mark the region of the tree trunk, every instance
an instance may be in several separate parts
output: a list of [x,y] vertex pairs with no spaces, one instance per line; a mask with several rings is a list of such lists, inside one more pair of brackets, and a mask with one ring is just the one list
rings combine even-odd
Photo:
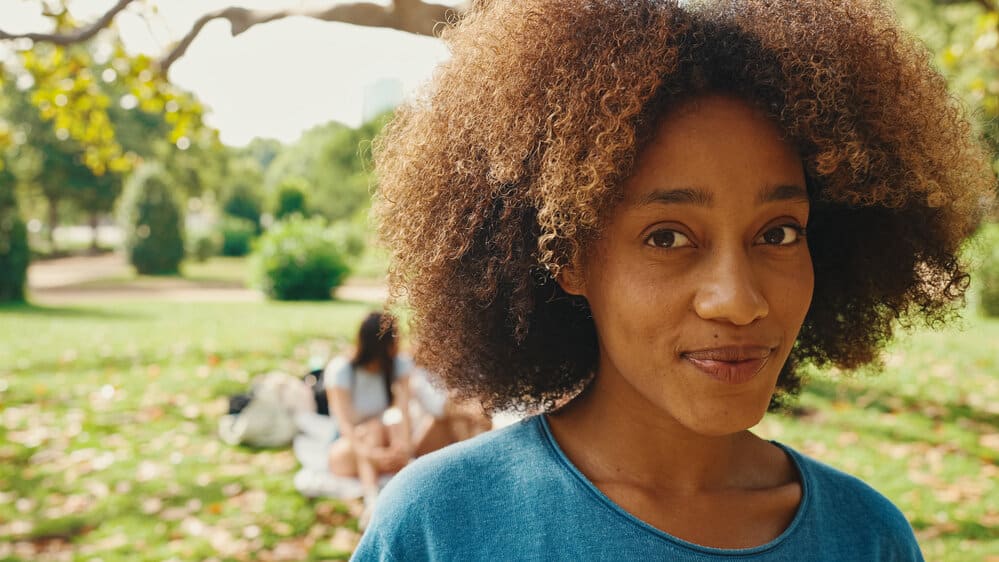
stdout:
[[55,231],[58,225],[59,220],[58,205],[58,199],[48,198],[48,224],[49,228],[48,233],[48,239],[50,246],[50,250],[53,254],[57,251],[57,247],[55,237]]

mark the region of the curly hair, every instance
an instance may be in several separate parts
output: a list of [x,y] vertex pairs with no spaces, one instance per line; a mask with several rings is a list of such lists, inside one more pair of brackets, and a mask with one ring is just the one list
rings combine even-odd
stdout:
[[890,11],[872,0],[724,0],[708,2],[649,0],[519,0],[481,3],[442,35],[453,53],[419,97],[401,108],[373,148],[380,188],[376,208],[381,234],[394,258],[390,281],[396,296],[407,296],[413,331],[424,340],[417,359],[438,372],[453,391],[481,400],[488,409],[550,410],[570,398],[591,380],[598,353],[595,329],[585,303],[564,293],[555,280],[560,268],[577,261],[597,234],[660,117],[688,97],[711,93],[728,93],[755,105],[773,120],[802,157],[812,204],[808,238],[816,279],[813,301],[778,385],[779,394],[795,391],[800,383],[795,364],[835,365],[848,370],[875,361],[899,320],[944,321],[963,298],[968,279],[956,253],[991,204],[995,182],[983,147],[922,46],[899,30]]

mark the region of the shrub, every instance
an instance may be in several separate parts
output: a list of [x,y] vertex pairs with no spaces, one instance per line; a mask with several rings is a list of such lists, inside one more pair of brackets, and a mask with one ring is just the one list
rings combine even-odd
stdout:
[[279,300],[327,300],[331,298],[331,290],[340,285],[349,272],[344,241],[318,217],[308,219],[295,215],[286,221],[275,224],[257,241],[251,260],[251,268],[257,284],[269,297]]
[[250,251],[252,242],[257,233],[257,228],[255,224],[246,219],[233,217],[224,217],[221,223],[221,252],[223,256],[227,256],[238,257],[247,255]]
[[308,215],[307,200],[308,185],[305,181],[299,178],[289,178],[280,184],[276,193],[274,209],[274,218],[277,220],[282,220],[296,213],[304,216]]
[[973,285],[977,285],[977,292],[980,310],[987,316],[999,317],[999,224],[988,224],[983,226],[974,241],[979,256],[977,260],[980,264],[974,275]]
[[361,224],[354,223],[346,221],[339,221],[330,227],[332,237],[336,240],[342,252],[352,261],[357,259],[363,254],[366,247],[365,238],[365,233]]
[[254,233],[260,233],[261,210],[262,206],[259,197],[251,187],[240,182],[232,187],[223,205],[223,211],[227,216],[244,219],[250,222],[254,228]]
[[27,270],[30,259],[30,252],[25,224],[20,217],[12,189],[5,186],[0,194],[0,302],[22,302],[25,298]]
[[215,231],[208,231],[188,236],[188,245],[187,252],[188,256],[199,262],[203,262],[212,257],[218,255],[222,249],[222,233]]
[[183,215],[168,182],[170,177],[159,165],[144,165],[135,172],[128,182],[121,204],[123,223],[126,230],[125,244],[129,260],[140,274],[162,275],[178,273],[180,264],[184,257],[185,250],[182,232],[183,224]]

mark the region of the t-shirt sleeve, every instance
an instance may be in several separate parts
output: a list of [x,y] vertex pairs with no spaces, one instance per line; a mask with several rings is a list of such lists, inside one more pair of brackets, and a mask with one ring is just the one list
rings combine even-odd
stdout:
[[[831,542],[822,547],[828,558],[838,560],[878,560],[888,562],[923,562],[923,557],[912,527],[903,513],[891,501],[869,485],[855,477],[790,449],[785,448],[796,460],[810,494],[810,510],[819,516],[807,523],[818,529],[817,521],[821,518],[822,524],[821,531],[814,531],[817,535]],[[803,553],[793,559],[808,559]]]
[[338,388],[351,389],[351,366],[349,361],[343,357],[337,357],[330,361],[324,370],[323,379],[325,389]]
[[408,377],[412,372],[415,366],[414,361],[409,356],[397,355],[395,359],[395,378],[398,379]]

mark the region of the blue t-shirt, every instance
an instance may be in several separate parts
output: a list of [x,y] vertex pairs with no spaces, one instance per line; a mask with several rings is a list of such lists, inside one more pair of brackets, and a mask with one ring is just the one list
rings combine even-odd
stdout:
[[618,560],[733,561],[923,561],[909,522],[893,504],[862,481],[784,447],[801,475],[802,497],[794,520],[778,538],[758,547],[732,550],[704,547],[676,538],[643,522],[616,505],[581,474],[558,447],[543,416],[537,416],[447,448],[417,460],[392,479],[379,498],[373,518],[353,557],[359,561],[485,560],[564,561]]

